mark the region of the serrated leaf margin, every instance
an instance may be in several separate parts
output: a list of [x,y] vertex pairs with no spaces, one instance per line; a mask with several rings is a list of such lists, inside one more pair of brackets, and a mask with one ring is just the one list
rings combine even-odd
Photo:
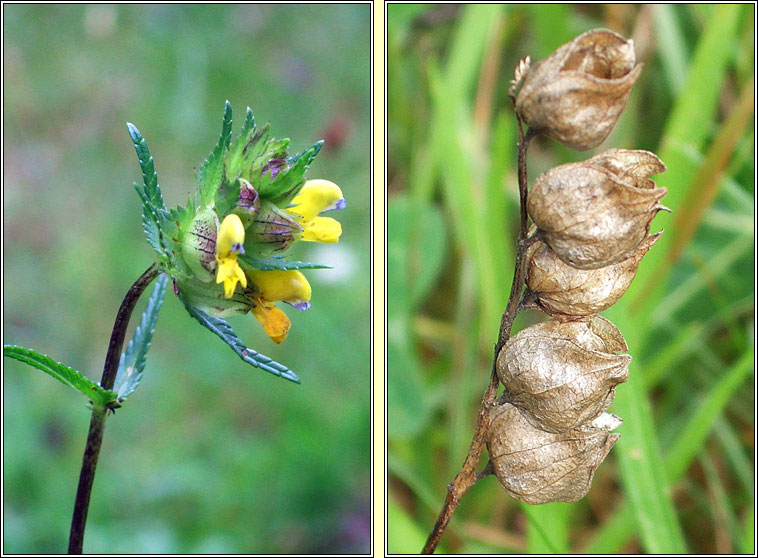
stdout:
[[232,134],[232,110],[231,103],[227,100],[225,103],[221,134],[218,143],[199,170],[201,206],[209,206],[214,202],[217,188],[223,179],[226,154],[231,142]]
[[64,384],[78,391],[90,399],[95,404],[103,407],[117,399],[117,393],[104,389],[76,370],[56,361],[50,357],[39,353],[31,349],[14,345],[4,345],[4,356],[23,362],[49,375]]
[[201,310],[188,304],[179,293],[178,298],[182,301],[189,314],[202,325],[218,336],[245,362],[255,367],[298,384],[301,383],[296,374],[287,367],[260,353],[245,346],[228,322],[221,318],[213,317]]
[[168,278],[167,274],[161,274],[158,278],[142,315],[141,320],[135,331],[134,336],[121,356],[114,386],[114,390],[121,401],[134,391],[141,380],[146,361],[146,356],[149,349],[160,309],[164,299]]
[[246,254],[242,254],[237,257],[254,269],[263,271],[282,270],[317,269],[332,269],[333,267],[328,265],[297,261],[286,260],[281,256],[274,256],[264,259],[255,258]]

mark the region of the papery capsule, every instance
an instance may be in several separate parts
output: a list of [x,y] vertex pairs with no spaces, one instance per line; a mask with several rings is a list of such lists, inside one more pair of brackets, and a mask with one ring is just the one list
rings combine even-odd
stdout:
[[605,458],[620,435],[609,433],[622,422],[615,416],[605,413],[593,421],[572,430],[559,434],[546,432],[534,427],[514,406],[506,403],[495,408],[492,412],[487,437],[487,446],[495,474],[503,487],[515,499],[528,504],[540,504],[559,501],[572,502],[580,500],[589,491],[595,470]]
[[561,323],[555,319],[533,325],[523,330],[509,340],[500,351],[496,364],[498,378],[504,384],[509,402],[519,408],[527,419],[534,427],[550,432],[565,432],[593,419],[610,406],[617,385],[627,380],[631,357],[620,353],[627,351],[626,343],[618,330],[611,322],[599,316],[593,316],[583,321]]
[[549,170],[537,177],[529,193],[527,204],[529,214],[540,231],[541,237],[564,262],[579,269],[596,269],[628,259],[648,235],[651,222],[659,210],[667,210],[659,202],[668,190],[657,187],[649,175],[665,172],[666,167],[655,154],[642,150],[610,149],[583,162],[563,164]]
[[641,70],[641,65],[635,63],[634,42],[606,29],[597,29],[583,33],[570,42],[560,47],[549,57],[530,68],[516,97],[516,111],[529,126],[573,149],[583,151],[596,147],[607,137],[617,121],[627,102],[631,89]]
[[647,237],[628,258],[615,264],[596,269],[586,270],[578,269],[563,262],[547,244],[538,241],[527,251],[527,285],[534,294],[539,307],[558,320],[564,321],[599,313],[616,303],[628,288],[643,257],[658,239],[661,233]]

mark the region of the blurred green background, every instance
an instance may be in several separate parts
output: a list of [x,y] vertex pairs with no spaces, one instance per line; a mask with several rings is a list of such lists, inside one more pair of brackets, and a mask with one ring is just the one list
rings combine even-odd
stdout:
[[[589,153],[574,152],[542,137],[532,142],[528,158],[530,179],[557,164],[581,160],[612,146],[656,151],[669,170],[653,179],[669,192],[662,202],[674,212],[658,214],[651,229],[666,233],[641,263],[636,279],[621,301],[604,313],[625,335],[633,359],[628,382],[619,386],[611,411],[622,418],[621,439],[597,471],[590,494],[577,504],[520,505],[502,490],[493,476],[482,480],[464,496],[439,548],[454,553],[754,553],[754,206],[754,5],[388,5],[388,486],[389,498],[388,543],[390,553],[419,552],[443,503],[446,486],[456,475],[470,446],[476,414],[489,377],[494,343],[511,284],[518,219],[515,118],[506,92],[518,60],[530,54],[533,64],[585,30],[604,26],[634,39],[637,57],[645,65],[619,123],[604,144]],[[515,331],[545,316],[535,311],[520,314]]]
[[[99,381],[113,319],[126,290],[151,263],[152,252],[141,230],[141,205],[131,183],[142,179],[125,123],[134,122],[149,143],[167,205],[184,204],[196,187],[194,172],[217,142],[225,99],[233,104],[236,134],[249,104],[260,124],[271,121],[274,136],[291,138],[294,153],[323,138],[326,143],[307,176],[332,180],[341,186],[349,207],[336,215],[345,231],[338,245],[299,243],[294,258],[333,265],[334,269],[305,272],[313,288],[312,309],[303,313],[286,310],[293,323],[288,340],[275,347],[251,315],[229,319],[244,343],[288,366],[303,380],[299,386],[247,366],[224,343],[189,317],[169,289],[157,326],[142,384],[107,426],[89,514],[84,550],[90,553],[306,553],[368,552],[370,537],[370,5],[5,5],[4,18],[3,342],[35,348]],[[4,359],[4,553],[64,553],[90,414],[80,396],[30,367]]]

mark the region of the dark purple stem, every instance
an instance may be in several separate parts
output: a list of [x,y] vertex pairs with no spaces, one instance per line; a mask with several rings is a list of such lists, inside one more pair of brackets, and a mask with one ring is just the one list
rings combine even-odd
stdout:
[[[71,525],[68,552],[70,554],[82,554],[85,528],[92,487],[101,446],[107,409],[94,405],[83,459]],[[109,390],[113,388],[120,358],[130,317],[137,301],[144,290],[161,271],[153,263],[131,287],[127,293],[118,311],[114,324],[100,384],[104,389]]]
[[476,474],[476,467],[480,460],[486,441],[490,410],[496,405],[498,383],[496,364],[498,354],[509,338],[516,317],[522,308],[522,293],[524,289],[526,272],[525,258],[527,249],[533,240],[528,237],[528,225],[527,202],[528,187],[526,161],[526,156],[529,143],[535,135],[530,128],[524,135],[521,118],[517,115],[519,136],[518,151],[518,173],[520,204],[520,227],[513,283],[507,305],[502,317],[497,341],[495,345],[490,381],[481,403],[476,426],[471,446],[460,471],[448,486],[445,501],[423,549],[421,554],[433,554],[462,497],[474,483],[492,473],[492,469],[489,463],[480,473]]

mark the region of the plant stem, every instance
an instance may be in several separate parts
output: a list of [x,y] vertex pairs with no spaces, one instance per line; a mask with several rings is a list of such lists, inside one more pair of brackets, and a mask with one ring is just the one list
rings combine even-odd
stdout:
[[506,308],[502,316],[498,339],[495,345],[490,381],[481,403],[476,426],[470,449],[465,459],[461,470],[447,488],[447,494],[441,510],[423,549],[421,554],[433,554],[463,495],[480,479],[492,473],[489,463],[478,475],[475,469],[480,460],[486,441],[490,411],[496,404],[498,382],[496,365],[498,354],[509,338],[515,318],[522,308],[522,292],[524,288],[526,272],[525,258],[527,249],[533,239],[528,237],[528,218],[526,205],[528,188],[526,157],[529,142],[535,135],[531,128],[524,134],[521,120],[517,114],[519,136],[518,149],[518,174],[520,205],[520,227],[513,283]]
[[[84,534],[92,486],[103,437],[104,427],[108,409],[102,406],[93,405],[93,411],[83,458],[70,532],[68,554],[82,554]],[[161,271],[153,263],[130,288],[124,298],[116,316],[105,361],[102,378],[100,384],[105,390],[111,390],[114,384],[128,324],[133,310],[137,301],[144,290]]]

